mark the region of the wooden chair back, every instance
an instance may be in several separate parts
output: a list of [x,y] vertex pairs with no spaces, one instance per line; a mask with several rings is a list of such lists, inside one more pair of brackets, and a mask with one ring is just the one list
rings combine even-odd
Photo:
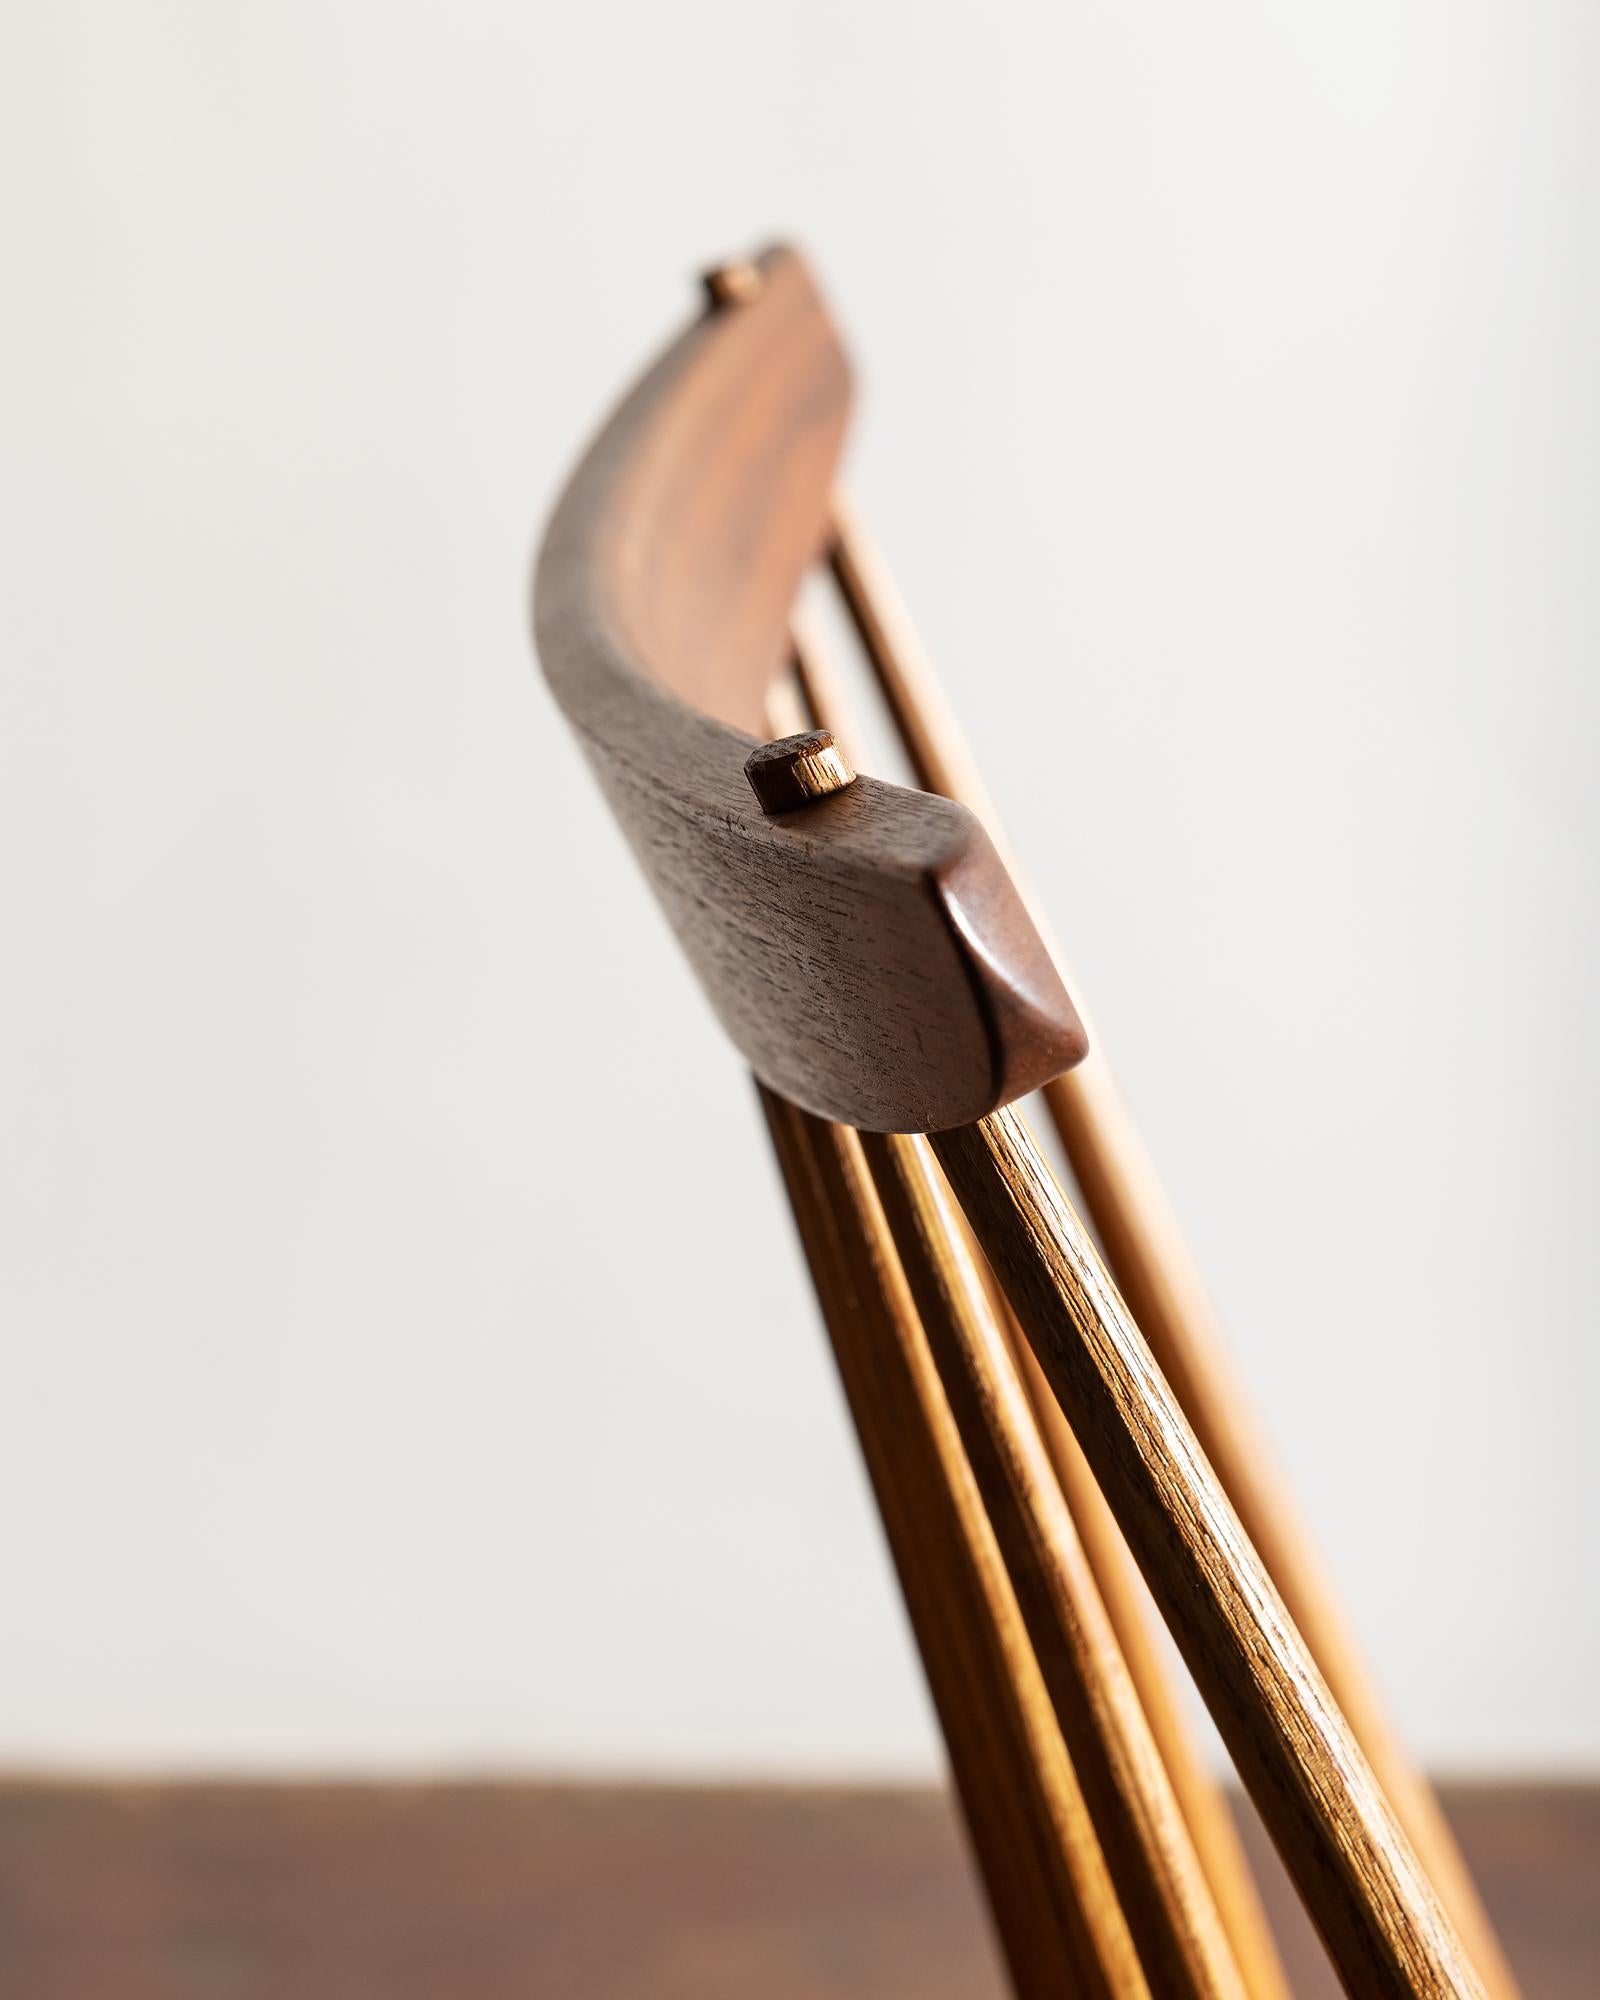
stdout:
[[[842,346],[802,258],[778,248],[710,275],[704,309],[639,380],[579,463],[546,533],[535,585],[537,645],[549,680],[718,1017],[754,1072],[932,1691],[1001,1944],[1018,1994],[1283,1996],[1283,1976],[1226,1807],[1196,1747],[1150,1627],[1151,1605],[1164,1620],[1350,1994],[1513,1996],[1513,1982],[1433,1797],[1394,1737],[1240,1392],[1198,1279],[1098,1044],[1090,1041],[1005,852],[997,822],[884,567],[838,482],[851,381]],[[923,790],[854,774],[848,705],[829,661],[796,616],[797,592],[814,566],[831,571]],[[1014,1106],[1040,1090],[1105,1260]]]

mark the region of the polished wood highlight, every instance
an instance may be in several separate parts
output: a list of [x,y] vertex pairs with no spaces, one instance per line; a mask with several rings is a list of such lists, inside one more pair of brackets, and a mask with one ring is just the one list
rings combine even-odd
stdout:
[[984,822],[1077,1001],[1091,1041],[1084,1061],[1042,1086],[1044,1103],[1118,1286],[1481,1974],[1495,2000],[1516,2000],[1517,1987],[1445,1818],[1392,1724],[1240,1379],[1194,1260],[1108,1061],[1104,1042],[1029,890],[961,731],[886,563],[851,496],[835,491],[830,566],[920,784],[968,806]]
[[1420,2000],[1482,1994],[1484,1990],[1442,1906],[1134,1323],[1059,1185],[1016,1114],[1007,1110],[966,1129],[934,1136],[934,1149],[1089,1460],[1192,1675],[1350,1993],[1374,2000]]
[[765,1082],[814,1111],[864,1128],[912,1130],[962,1122],[1028,1091],[1082,1057],[1084,1034],[1059,978],[981,824],[960,805],[865,777],[798,816],[764,814],[743,777],[771,681],[787,661],[787,619],[802,572],[821,552],[850,395],[845,355],[802,259],[781,249],[759,259],[760,284],[747,304],[710,306],[640,381],[578,465],[546,532],[534,589],[538,649],[547,677],[726,1032]]
[[762,1101],[939,1718],[998,1931],[1020,2000],[1076,1993],[1137,2000],[1149,1992],[1086,1803],[1066,1751],[1007,1573],[965,1457],[856,1133],[817,1119],[762,1088]]
[[1197,1857],[998,1324],[924,1139],[870,1134],[864,1149],[969,1464],[1013,1585],[1040,1669],[1153,1992],[1171,2000],[1244,2000],[1245,1990]]

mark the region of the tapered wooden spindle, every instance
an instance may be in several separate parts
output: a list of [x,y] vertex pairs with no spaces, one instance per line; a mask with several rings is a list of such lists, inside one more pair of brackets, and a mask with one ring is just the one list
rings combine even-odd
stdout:
[[1024,1626],[1023,1619],[964,1454],[856,1133],[814,1118],[762,1087],[761,1098],[950,1757],[952,1771],[1002,1945],[1020,2000],[1056,2000],[1080,1993],[1110,2000],[1149,2000],[1149,1990]]
[[950,1200],[922,1139],[864,1133],[862,1143],[968,1460],[1018,1599],[1035,1654],[1153,1992],[1179,2000],[1243,2000],[1245,1991],[1204,1876],[1028,1404]]
[[[1231,1955],[1251,2000],[1290,2000],[1279,1956],[1235,1823],[1184,1714],[1150,1627],[1150,1601],[1103,1497],[1025,1341],[1016,1335],[1009,1309],[958,1210],[954,1216],[991,1292],[991,1302],[1027,1388],[1040,1436],[1051,1461],[1130,1678],[1227,1937]],[[776,738],[824,725],[849,748],[860,739],[824,640],[804,608],[797,605],[791,629],[794,677],[774,683],[767,700],[768,728]]]
[[1236,1823],[1175,1690],[1157,1634],[1158,1613],[1096,1479],[993,1272],[957,1206],[968,1246],[1011,1360],[1032,1409],[1042,1446],[1055,1474],[1132,1683],[1207,1881],[1245,1987],[1254,2000],[1290,2000],[1287,1980]]
[[1393,1727],[1238,1375],[1190,1251],[1105,1055],[1103,1042],[1009,847],[999,819],[888,570],[848,495],[835,493],[830,565],[922,786],[963,802],[983,820],[1069,985],[1090,1033],[1086,1060],[1043,1087],[1046,1108],[1120,1289],[1402,1824],[1496,2000],[1517,2000],[1517,1985],[1437,1799]]
[[1173,1689],[1168,1663],[1158,1643],[1155,1608],[1110,1509],[1030,1347],[1007,1308],[1001,1319],[1013,1357],[1032,1405],[1043,1445],[1058,1479],[1134,1687],[1206,1877],[1244,1983],[1253,2000],[1290,2000],[1288,1983],[1234,1817],[1207,1762],[1196,1731]]
[[1014,1111],[1006,1109],[967,1127],[933,1135],[931,1143],[1104,1490],[1171,1632],[1349,1993],[1359,2000],[1434,2000],[1484,1993],[1463,1946],[1143,1339],[1065,1195]]

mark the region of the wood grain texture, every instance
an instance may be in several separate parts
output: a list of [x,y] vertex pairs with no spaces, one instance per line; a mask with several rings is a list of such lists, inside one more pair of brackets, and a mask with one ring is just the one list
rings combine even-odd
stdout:
[[952,1203],[922,1139],[871,1134],[863,1147],[965,1452],[1014,1589],[1044,1681],[1153,1993],[1177,2000],[1243,2000],[1245,1989],[1184,1822],[1056,1479]]
[[802,571],[820,553],[850,395],[845,358],[813,283],[797,255],[775,250],[760,261],[761,287],[749,304],[709,309],[642,379],[580,463],[547,529],[534,589],[537,642],[547,677],[724,1028],[764,1081],[815,1112],[865,1128],[913,1130],[962,1122],[1033,1088],[1083,1056],[1084,1037],[1068,997],[981,825],[960,805],[865,778],[799,816],[765,816],[743,777],[770,683],[787,659],[786,622]]
[[[1106,1046],[1005,838],[1001,823],[886,563],[849,495],[835,493],[830,564],[920,784],[969,806],[985,824],[1081,1010],[1091,1044],[1083,1062],[1043,1086],[1046,1108],[1118,1286],[1232,1503],[1495,2000],[1516,2000],[1517,1987],[1445,1817],[1389,1718],[1235,1366],[1188,1245],[1107,1059]],[[1223,1857],[1219,1879],[1237,1875]]]
[[1128,1312],[1054,1177],[1015,1113],[1006,1110],[969,1129],[935,1136],[933,1146],[1119,1522],[1171,1632],[1347,1988],[1358,2000],[1410,2000],[1482,1995],[1483,1988],[1439,1900]]
[[1263,1904],[1232,1815],[1174,1685],[1157,1636],[1155,1608],[1100,1487],[1030,1347],[1007,1310],[1002,1321],[1047,1454],[1054,1469],[1135,1690],[1251,2000],[1289,2000],[1290,1991]]
[[853,784],[856,774],[828,730],[812,729],[786,735],[757,747],[745,761],[745,775],[763,811],[770,815],[800,810]]
[[1215,1775],[1208,1769],[1187,1710],[1173,1684],[1168,1658],[1158,1639],[1159,1616],[1111,1510],[958,1203],[949,1197],[992,1315],[1031,1412],[1041,1446],[1058,1483],[1074,1531],[1227,1938],[1231,1955],[1251,2000],[1290,2000],[1281,1963],[1235,1824]]
[[[1151,1625],[1155,1609],[1090,1468],[959,1209],[955,1211],[996,1321],[1027,1394],[1035,1422],[1107,1616],[1228,1941],[1229,1950],[1251,2000],[1289,2000],[1282,1967],[1236,1828],[1174,1689]],[[970,767],[940,759],[939,742],[954,726],[921,700],[930,669],[905,665],[916,636],[848,503],[836,496],[835,561],[844,565],[857,625],[871,621],[871,640],[907,752],[924,782],[977,784]],[[793,678],[777,683],[768,696],[768,727],[776,735],[824,724],[848,750],[862,740],[825,634],[804,607],[797,607],[792,626]]]
[[1255,1412],[1171,1207],[1099,1045],[1080,1070],[1045,1087],[1045,1103],[1118,1285],[1258,1553],[1495,2000],[1516,2000],[1518,1986],[1448,1824],[1429,1786],[1392,1724],[1294,1498]]
[[1074,1993],[1135,1998],[1149,1992],[1098,1840],[1029,1643],[1020,1610],[961,1446],[855,1132],[821,1122],[763,1088],[762,1101],[924,1666],[997,1929],[1020,2000]]

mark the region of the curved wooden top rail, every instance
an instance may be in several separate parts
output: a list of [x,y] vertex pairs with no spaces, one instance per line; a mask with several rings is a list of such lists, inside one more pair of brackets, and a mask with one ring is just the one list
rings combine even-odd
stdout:
[[760,287],[748,303],[708,308],[637,384],[580,462],[550,522],[538,565],[534,618],[543,668],[723,1025],[765,1084],[820,1116],[874,1130],[937,1130],[972,1121],[1080,1061],[1087,1045],[1075,1012],[986,833],[962,806],[867,778],[797,811],[765,816],[742,775],[772,682],[788,661],[787,619],[801,578],[827,542],[828,500],[851,399],[847,362],[802,259],[782,248],[759,259]]

